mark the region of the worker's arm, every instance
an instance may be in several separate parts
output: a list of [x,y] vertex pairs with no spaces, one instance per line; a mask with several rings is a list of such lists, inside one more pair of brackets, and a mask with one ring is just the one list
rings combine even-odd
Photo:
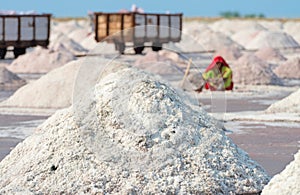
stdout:
[[232,72],[230,68],[224,66],[222,70],[222,75],[223,79],[231,78]]

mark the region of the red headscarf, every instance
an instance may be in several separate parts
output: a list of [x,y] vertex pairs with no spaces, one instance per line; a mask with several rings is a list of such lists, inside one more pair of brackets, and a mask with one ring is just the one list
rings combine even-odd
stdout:
[[214,68],[217,62],[222,62],[223,64],[224,65],[229,68],[230,68],[228,64],[226,62],[223,57],[219,56],[216,56],[213,60],[211,64],[206,68],[205,72],[206,72]]

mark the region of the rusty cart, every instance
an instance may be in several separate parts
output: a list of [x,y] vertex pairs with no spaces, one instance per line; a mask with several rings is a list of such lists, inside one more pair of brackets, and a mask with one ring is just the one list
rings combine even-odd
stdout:
[[26,48],[33,47],[39,45],[45,47],[47,47],[49,43],[50,27],[50,22],[51,14],[30,14],[20,15],[22,14],[2,15],[0,13],[0,59],[4,59],[8,49],[8,47],[13,47],[14,58],[17,58],[18,56],[26,53]]
[[143,13],[132,12],[124,13],[112,13],[94,12],[93,18],[94,22],[95,38],[97,42],[105,41],[110,43],[114,43],[116,50],[118,50],[120,54],[123,54],[127,46],[132,46],[136,54],[141,54],[145,46],[151,46],[153,51],[158,51],[162,49],[162,44],[172,42],[178,42],[181,40],[182,20],[182,14],[165,14]]

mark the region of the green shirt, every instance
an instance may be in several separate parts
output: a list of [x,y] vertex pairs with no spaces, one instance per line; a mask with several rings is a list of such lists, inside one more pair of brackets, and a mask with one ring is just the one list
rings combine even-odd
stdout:
[[209,84],[214,87],[218,87],[212,82],[209,82],[209,79],[212,79],[223,78],[224,86],[224,88],[226,88],[230,86],[232,81],[232,73],[231,69],[226,66],[223,66],[221,70],[221,74],[220,71],[216,68],[212,69],[202,74],[204,80],[208,80]]

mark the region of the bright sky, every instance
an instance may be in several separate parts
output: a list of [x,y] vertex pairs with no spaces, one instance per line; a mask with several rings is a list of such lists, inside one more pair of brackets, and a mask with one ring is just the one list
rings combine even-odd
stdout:
[[147,12],[163,13],[167,11],[171,13],[182,13],[186,16],[204,16],[211,17],[220,15],[220,12],[229,11],[238,11],[241,15],[250,14],[263,14],[267,17],[272,18],[300,18],[300,0],[220,0],[173,0],[136,0],[134,1],[124,0],[48,0],[2,0],[0,10],[30,11],[32,10],[41,13],[52,13],[54,17],[83,17],[87,15],[88,11],[107,12],[115,12],[123,8],[130,9],[132,4],[136,4],[138,7],[142,7]]

